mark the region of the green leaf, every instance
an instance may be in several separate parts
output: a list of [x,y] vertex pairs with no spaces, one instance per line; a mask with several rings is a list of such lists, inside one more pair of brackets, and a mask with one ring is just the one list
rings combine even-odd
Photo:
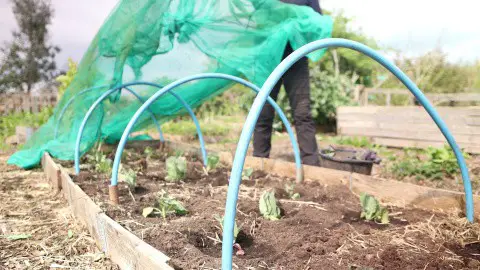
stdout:
[[120,170],[119,174],[119,178],[124,181],[126,182],[130,189],[135,189],[137,185],[137,175],[135,171],[131,169],[123,169],[123,166]]
[[28,239],[32,237],[32,235],[28,234],[18,234],[14,235],[10,235],[6,236],[7,239],[11,241],[22,240]]
[[[234,229],[234,243],[238,235],[241,230],[241,227],[237,226],[237,224],[235,220]],[[224,222],[224,217],[215,216],[215,218],[220,224],[222,230],[222,234],[223,234]]]
[[74,234],[75,233],[71,230],[68,230],[68,238],[72,238]]
[[218,156],[212,155],[214,156],[208,156],[207,161],[207,172],[215,169],[217,166],[219,162],[220,158]]
[[155,208],[151,207],[147,207],[143,209],[142,212],[142,216],[146,218],[154,213]]
[[294,193],[291,197],[291,199],[295,200],[300,198],[301,197],[299,193]]
[[281,216],[281,211],[279,207],[277,205],[276,199],[273,191],[265,191],[260,198],[259,204],[259,208],[260,212],[264,217],[265,218],[271,220],[279,220]]
[[246,168],[248,169],[244,169],[242,172],[242,180],[249,180],[253,173],[253,168]]
[[362,211],[360,217],[362,219],[364,219],[370,221],[375,221],[379,222],[383,224],[387,224],[389,223],[389,219],[388,210],[385,208],[381,207],[377,199],[374,197],[363,192],[360,196],[360,202],[362,207]]
[[184,215],[188,213],[187,209],[178,201],[171,197],[165,192],[163,192],[159,198],[157,200],[159,210],[164,218],[169,215],[172,214],[180,215]]
[[378,219],[379,219],[381,224],[388,224],[390,223],[389,218],[389,214],[387,209],[385,208],[381,208],[381,210],[379,214]]
[[169,157],[166,161],[166,165],[167,175],[166,180],[172,182],[176,182],[182,180],[186,177],[186,171],[187,165],[186,158],[184,157]]

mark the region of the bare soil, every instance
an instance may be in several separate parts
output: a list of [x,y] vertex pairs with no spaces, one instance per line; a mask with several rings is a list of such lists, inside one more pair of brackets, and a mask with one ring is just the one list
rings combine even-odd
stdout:
[[[285,185],[294,183],[293,179],[278,177],[270,173],[256,171],[250,179],[243,181],[240,192],[236,222],[242,227],[237,241],[246,252],[243,256],[234,256],[235,269],[431,269],[480,269],[480,225],[470,224],[464,218],[454,215],[435,214],[427,211],[388,206],[392,221],[388,226],[361,220],[359,199],[344,186],[323,186],[310,180],[294,188],[302,197],[297,200],[291,200],[285,190]],[[206,176],[200,163],[189,156],[188,174],[185,180],[178,183],[165,182],[165,155],[147,159],[142,154],[129,151],[123,166],[138,170],[138,187],[130,192],[125,183],[119,183],[120,207],[108,204],[108,176],[89,171],[73,178],[109,215],[126,228],[153,246],[171,257],[171,265],[176,269],[219,269],[221,264],[221,227],[214,217],[223,215],[230,168],[221,167]],[[189,210],[187,216],[169,216],[166,221],[159,217],[143,218],[142,208],[154,206],[158,193],[163,190],[178,200]],[[274,190],[282,210],[282,218],[277,221],[265,220],[258,211],[258,199],[264,190]]]

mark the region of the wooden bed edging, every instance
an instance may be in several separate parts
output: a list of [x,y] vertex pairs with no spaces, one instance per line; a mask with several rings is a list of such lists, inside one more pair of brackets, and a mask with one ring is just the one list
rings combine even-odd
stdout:
[[81,188],[74,183],[66,171],[54,162],[47,152],[42,158],[42,166],[46,175],[48,180],[54,189],[61,191],[68,202],[74,215],[82,224],[86,226],[92,236],[95,240],[98,247],[115,263],[122,269],[128,270],[135,269],[145,269],[174,270],[168,264],[170,258],[164,254],[143,241],[107,216],[103,212]]

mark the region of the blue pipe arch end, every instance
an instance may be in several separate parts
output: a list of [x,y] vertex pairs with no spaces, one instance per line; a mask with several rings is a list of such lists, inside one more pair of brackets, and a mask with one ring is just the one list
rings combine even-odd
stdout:
[[[117,87],[109,90],[102,94],[91,106],[84,117],[80,126],[77,136],[74,153],[74,163],[75,173],[78,175],[80,172],[80,146],[83,132],[88,121],[94,111],[108,96],[117,91],[122,91],[120,90],[125,89],[135,96],[139,101],[143,103],[144,99],[140,97],[137,93],[130,88],[131,86],[144,85],[152,86],[160,89],[164,86],[152,83],[140,82],[131,82],[133,83],[124,84]],[[200,128],[199,122],[190,106],[185,102],[182,98],[172,91],[168,92],[173,95],[183,105],[190,115],[195,124],[200,143],[204,164],[206,167],[207,155],[203,135]],[[152,120],[155,124],[157,129],[159,132],[161,141],[164,142],[163,135],[161,131],[160,126],[153,113],[149,110]],[[94,90],[92,89],[86,89],[89,90]],[[79,93],[83,93],[83,91]]]
[[[249,88],[258,93],[260,90],[257,86],[245,80],[235,76],[217,73],[206,73],[187,77],[176,81],[166,86],[158,91],[153,95],[138,109],[129,122],[123,133],[117,148],[113,164],[110,189],[109,188],[110,200],[114,203],[118,203],[117,187],[118,183],[118,173],[122,156],[128,137],[137,121],[145,110],[160,97],[166,93],[170,92],[170,93],[174,94],[173,89],[189,82],[198,80],[209,79],[221,79],[233,81],[241,84]],[[303,181],[303,168],[301,162],[301,158],[298,143],[295,138],[289,122],[287,118],[279,106],[275,102],[275,101],[268,96],[267,100],[277,112],[285,125],[291,141],[294,152],[295,160],[297,171],[297,181]],[[150,83],[146,83],[144,84],[151,85]]]
[[228,189],[225,209],[222,248],[222,270],[232,270],[234,234],[234,227],[239,188],[241,183],[241,174],[243,169],[248,148],[255,126],[266,100],[273,88],[288,69],[301,58],[314,51],[332,47],[337,47],[348,48],[364,54],[375,60],[391,72],[408,88],[431,117],[447,140],[455,155],[462,174],[463,181],[466,199],[466,213],[467,219],[472,223],[474,219],[473,198],[468,170],[461,150],[444,122],[427,98],[411,79],[390,61],[380,54],[367,46],[360,43],[344,39],[330,38],[312,42],[299,48],[282,61],[272,73],[264,84],[260,92],[257,96],[248,115],[237,146],[232,167]]

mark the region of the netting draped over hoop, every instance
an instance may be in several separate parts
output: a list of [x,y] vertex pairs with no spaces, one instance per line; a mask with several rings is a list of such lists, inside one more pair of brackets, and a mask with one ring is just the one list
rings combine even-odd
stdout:
[[[328,16],[322,16],[308,7],[287,4],[274,0],[121,0],[107,19],[93,40],[78,67],[78,73],[58,104],[53,115],[46,124],[37,131],[21,150],[11,156],[8,162],[28,169],[37,165],[44,151],[61,160],[72,160],[77,131],[86,112],[99,96],[112,87],[134,81],[148,81],[164,85],[186,76],[199,73],[214,72],[244,77],[260,87],[271,72],[280,62],[287,42],[295,49],[315,40],[330,37],[332,29],[332,19]],[[81,148],[83,153],[89,149],[99,137],[113,141],[118,140],[131,117],[141,104],[128,93],[116,92],[95,111],[85,130]],[[194,107],[229,88],[233,83],[221,80],[210,79],[190,83],[174,91]],[[161,124],[184,112],[182,105],[170,95],[165,95],[152,105],[151,110]],[[72,97],[76,97],[67,110],[59,126],[58,136],[54,139],[54,129],[62,108]],[[131,88],[146,99],[158,90],[152,87],[139,86]],[[135,129],[140,130],[152,124],[150,114],[145,114]],[[322,51],[309,55],[310,59],[316,61],[323,55]],[[107,86],[75,96],[83,90],[101,85]]]

